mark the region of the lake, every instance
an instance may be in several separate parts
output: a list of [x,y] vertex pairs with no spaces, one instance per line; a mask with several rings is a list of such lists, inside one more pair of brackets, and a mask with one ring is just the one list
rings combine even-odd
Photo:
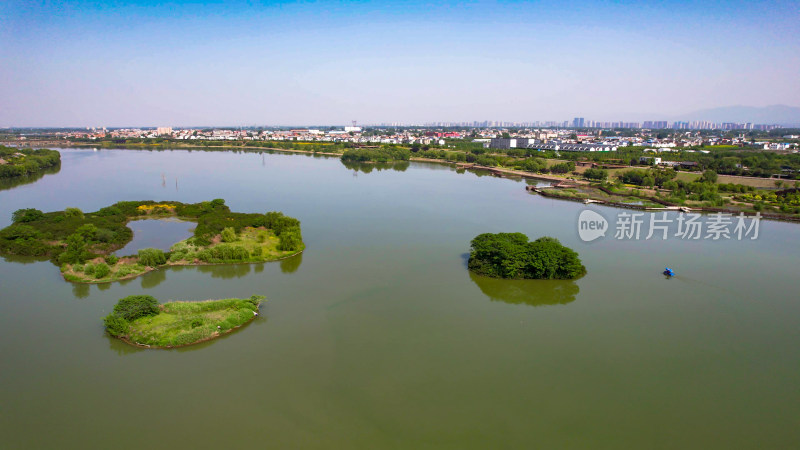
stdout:
[[[579,240],[576,223],[583,204],[549,199],[525,192],[525,182],[461,172],[445,165],[417,163],[369,171],[345,166],[337,159],[302,155],[185,151],[63,150],[61,169],[34,182],[0,191],[0,226],[7,226],[15,209],[33,207],[49,212],[75,206],[89,212],[122,200],[174,200],[191,203],[223,197],[234,212],[281,211],[300,220],[307,249],[300,257],[266,264],[170,268],[118,283],[91,286],[66,283],[52,263],[16,257],[0,261],[0,362],[0,430],[4,448],[149,448],[153,447],[286,448],[797,448],[800,443],[800,326],[800,304],[796,292],[800,225],[763,220],[757,240],[616,240],[609,236],[589,243]],[[106,336],[101,321],[121,296],[149,293],[161,301],[266,296],[261,316],[246,327],[214,341],[175,350],[142,350]],[[589,273],[577,281],[501,281],[472,276],[465,268],[470,239],[482,232],[520,231],[533,238],[552,235],[579,253]],[[608,219],[625,210],[592,207]],[[665,265],[679,273],[673,280],[660,275]]]

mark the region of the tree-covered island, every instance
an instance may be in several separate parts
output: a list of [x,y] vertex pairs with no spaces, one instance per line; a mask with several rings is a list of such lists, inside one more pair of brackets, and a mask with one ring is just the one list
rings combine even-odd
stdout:
[[34,150],[29,148],[19,149],[0,145],[0,179],[18,177],[29,175],[33,175],[45,169],[59,166],[61,161],[61,155],[57,150],[41,149]]
[[[83,213],[78,207],[47,213],[32,208],[16,210],[12,217],[13,223],[0,231],[0,255],[16,255],[46,257],[59,266],[65,279],[74,282],[101,283],[134,277],[163,266],[265,262],[286,258],[304,251],[299,220],[274,211],[264,214],[231,212],[222,199],[187,205],[180,202],[124,201],[91,213]],[[175,217],[197,223],[193,237],[174,244],[168,252],[153,248],[140,250],[137,255],[118,257],[112,254],[132,240],[134,234],[127,224],[131,220],[171,218]]]
[[136,295],[120,299],[110,314],[104,318],[104,325],[109,334],[133,345],[155,348],[170,348],[184,346],[206,341],[224,335],[253,320],[258,314],[258,308],[264,296],[253,296],[248,299],[237,298],[194,302],[180,301],[159,304],[156,299],[148,295]]
[[474,238],[471,243],[471,251],[468,262],[468,268],[475,273],[491,277],[517,279],[574,279],[582,276],[586,273],[586,269],[582,264],[576,252],[562,245],[557,239],[550,237],[542,237],[531,242],[527,236],[521,233],[484,233]]

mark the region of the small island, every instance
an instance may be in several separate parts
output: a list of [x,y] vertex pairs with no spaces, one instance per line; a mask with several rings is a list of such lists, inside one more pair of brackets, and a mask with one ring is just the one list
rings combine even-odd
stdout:
[[110,314],[104,318],[104,325],[109,334],[133,345],[150,348],[172,348],[190,345],[210,340],[231,332],[257,317],[259,306],[264,296],[253,296],[248,299],[237,298],[196,302],[180,301],[159,304],[156,299],[148,295],[136,295],[120,299]]
[[531,242],[525,234],[519,233],[484,233],[474,238],[471,243],[471,251],[468,262],[468,269],[481,275],[497,278],[520,279],[575,279],[585,275],[586,269],[582,264],[577,253],[561,244],[557,239],[550,237],[542,237]]
[[0,145],[0,179],[20,177],[30,175],[34,175],[46,169],[58,166],[61,162],[61,153],[55,150],[43,149],[34,150],[29,148],[19,149]]
[[[161,267],[172,265],[255,263],[279,260],[293,256],[304,250],[299,220],[274,212],[248,214],[231,212],[222,199],[192,204],[177,202],[131,201],[120,202],[92,213],[83,213],[79,208],[68,208],[63,211],[45,213],[33,208],[16,210],[12,215],[13,224],[0,231],[0,255],[18,255],[50,258],[53,263],[60,266],[64,279],[72,282],[101,283],[131,278]],[[174,244],[167,252],[152,248],[139,250],[137,254],[117,257],[113,252],[124,247],[134,236],[127,223],[132,220],[173,218],[197,222],[193,237]]]

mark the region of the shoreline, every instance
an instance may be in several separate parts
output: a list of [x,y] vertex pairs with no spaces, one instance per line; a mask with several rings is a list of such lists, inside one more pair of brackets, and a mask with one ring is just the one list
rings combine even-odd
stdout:
[[[590,181],[557,176],[538,174],[511,169],[481,166],[474,163],[467,163],[427,158],[412,157],[407,161],[443,164],[463,170],[473,169],[487,171],[496,177],[515,177],[553,182],[555,183],[568,182],[597,189]],[[598,204],[603,206],[654,211],[672,211],[682,208],[700,213],[726,213],[737,214],[744,211],[735,209],[712,207],[668,205],[662,200],[657,200],[647,197],[641,199],[657,203],[664,204],[666,208],[648,208],[641,205],[613,202],[597,197],[577,198],[536,191],[541,195],[553,199]],[[252,146],[196,146],[179,143],[178,145],[160,148],[164,150],[172,149],[185,150],[193,149],[210,150],[217,148],[221,149],[262,150],[291,153],[331,156],[341,157],[342,153],[319,152],[315,151]],[[800,223],[800,217],[789,216],[772,212],[762,213],[762,219],[796,223]],[[79,143],[81,144],[68,143],[70,147],[92,147],[92,144]],[[139,148],[127,148],[133,150],[155,150],[138,145]],[[761,178],[738,176],[738,178],[761,180]],[[124,146],[119,148],[125,150]],[[623,196],[626,194],[617,194]]]
[[[630,204],[618,202],[614,202],[590,196],[585,198],[560,195],[553,191],[557,189],[553,187],[544,189],[531,186],[526,187],[527,192],[534,192],[544,197],[559,200],[577,202],[614,208],[632,209],[653,212],[684,212],[704,214],[725,213],[736,215],[743,213],[748,217],[755,217],[755,214],[745,211],[728,208],[692,206],[671,205],[661,199],[650,197],[635,197],[643,201],[649,201],[655,203],[660,203],[664,207],[654,207],[632,203]],[[760,212],[760,219],[796,223],[800,223],[800,217],[787,216],[766,212]]]
[[285,256],[279,258],[261,261],[245,262],[247,261],[226,263],[209,263],[200,261],[188,263],[184,263],[176,262],[177,263],[167,262],[166,264],[155,267],[145,266],[145,271],[136,274],[132,274],[111,280],[103,281],[79,281],[66,279],[63,272],[60,272],[64,281],[76,284],[85,284],[89,285],[96,284],[103,284],[121,281],[130,280],[146,274],[152,272],[173,267],[217,266],[234,265],[245,264],[261,264],[279,261],[291,258],[302,254],[305,249],[291,255]]

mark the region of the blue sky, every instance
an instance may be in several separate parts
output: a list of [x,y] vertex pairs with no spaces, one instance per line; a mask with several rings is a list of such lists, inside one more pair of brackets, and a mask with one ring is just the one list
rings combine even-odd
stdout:
[[800,8],[796,2],[584,2],[280,2],[20,1],[0,2],[0,126],[154,126],[300,124],[343,124],[355,119],[362,123],[494,120],[522,121],[567,119],[578,116],[601,120],[638,120],[673,116],[699,109],[731,105],[800,104]]

